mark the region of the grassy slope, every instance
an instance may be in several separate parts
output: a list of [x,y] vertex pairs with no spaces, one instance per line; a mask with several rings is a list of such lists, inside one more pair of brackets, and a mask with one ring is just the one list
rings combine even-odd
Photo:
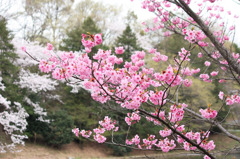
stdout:
[[[103,145],[95,143],[80,144],[72,143],[64,146],[60,149],[56,149],[52,148],[42,145],[27,143],[25,147],[19,147],[24,151],[17,153],[12,153],[0,154],[0,159],[83,159],[92,158],[90,159],[97,158],[106,158],[129,159],[133,157],[114,157],[110,154],[112,154],[112,150]],[[133,158],[141,158],[145,156],[154,156],[172,158],[171,156],[175,156],[176,159],[176,153],[181,159],[180,154],[185,154],[189,152],[183,151],[176,151],[169,153],[160,153],[162,152],[157,153],[153,151],[134,151],[127,156],[136,156]],[[230,149],[237,145],[239,146],[239,144],[235,141],[224,136],[218,135],[214,135],[210,138],[215,141],[217,151],[222,150]],[[234,134],[239,135],[240,132],[233,132]]]
[[89,143],[86,145],[82,145],[74,143],[69,144],[64,146],[60,149],[56,149],[41,145],[27,143],[25,147],[21,147],[19,148],[23,151],[22,152],[16,153],[12,153],[0,154],[0,159],[71,159],[75,158],[74,159],[96,158],[100,158],[109,156],[111,154],[111,150],[107,148],[102,145],[97,144]]

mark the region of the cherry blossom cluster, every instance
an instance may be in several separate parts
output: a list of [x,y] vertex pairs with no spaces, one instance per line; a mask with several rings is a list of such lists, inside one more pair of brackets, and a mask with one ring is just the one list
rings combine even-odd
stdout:
[[[146,116],[147,121],[150,121],[154,123],[154,125],[161,125],[161,122],[154,118]],[[160,118],[164,120],[165,120],[165,111],[160,111],[159,114],[159,118]],[[150,113],[152,114],[150,115],[157,116],[158,112],[158,110],[157,110],[153,113]]]
[[168,60],[168,56],[160,54],[160,52],[156,52],[156,50],[152,49],[148,51],[150,52],[148,53],[154,54],[154,57],[151,58],[156,62],[164,61],[164,62]]
[[[214,47],[214,45],[206,40],[206,36],[207,37],[198,25],[193,18],[186,14],[185,15],[186,11],[181,10],[181,5],[178,5],[178,2],[175,3],[170,1],[161,0],[157,1],[153,0],[144,0],[142,3],[142,8],[155,13],[156,17],[152,20],[154,25],[147,25],[144,21],[142,24],[146,27],[145,31],[147,32],[151,30],[154,31],[160,29],[167,29],[168,31],[163,30],[164,32],[164,36],[169,36],[173,33],[177,33],[183,36],[189,43],[198,45],[203,48],[206,47]],[[224,44],[225,42],[230,40],[229,35],[235,31],[235,25],[230,25],[230,27],[223,17],[239,18],[239,16],[225,9],[221,6],[221,2],[214,4],[217,0],[187,1],[183,1],[188,5],[194,6],[197,15],[204,21],[205,25],[210,26],[214,24],[218,29],[213,30],[213,34],[219,42],[220,44]],[[218,61],[223,66],[219,67],[225,72],[228,68],[228,63],[222,56],[218,51],[212,50],[214,51],[206,52],[206,56],[207,55]],[[208,73],[204,73],[199,76],[202,80],[206,82],[212,82],[213,78],[212,80]],[[232,57],[240,64],[239,54],[232,52]],[[209,74],[213,77],[219,75],[219,70],[216,70],[212,72]],[[182,60],[187,51],[182,50],[179,54]],[[191,81],[186,80],[183,84],[187,87],[191,86]],[[204,63],[208,68],[211,64],[211,61],[207,61]],[[182,12],[183,14],[177,14],[172,13],[173,10]],[[159,55],[153,58],[156,61],[160,61]],[[218,83],[222,83],[226,82],[224,79],[220,79]],[[201,58],[203,55],[203,53],[199,53],[198,57]],[[233,103],[229,98],[229,104]],[[190,60],[187,56],[185,60]],[[211,4],[207,3],[211,1]]]
[[234,103],[238,103],[239,105],[240,101],[240,96],[237,94],[229,96],[226,96],[226,98],[224,98],[224,93],[221,91],[220,91],[218,96],[220,96],[218,97],[222,100],[225,100],[227,106],[228,105],[233,105]]
[[194,30],[190,30],[184,29],[182,30],[184,35],[185,35],[185,39],[189,41],[190,43],[194,43],[198,42],[201,46],[207,46],[208,44],[201,41],[206,38],[206,35],[203,34],[202,31],[198,30],[199,31]]
[[[93,139],[99,143],[103,143],[105,142],[107,138],[106,137],[102,135],[103,133],[104,135],[105,131],[111,131],[111,130],[115,132],[118,131],[119,127],[114,126],[116,125],[116,121],[112,121],[108,116],[105,116],[104,120],[100,121],[99,120],[99,125],[101,125],[97,128],[93,129],[93,131],[95,134],[93,135]],[[85,138],[90,138],[92,134],[92,131],[91,130],[85,131],[87,130],[81,130],[80,132],[79,128],[75,128],[71,130],[73,131],[72,132],[76,135],[75,136],[79,137],[79,135],[80,135]]]
[[[126,142],[127,145],[131,145],[136,144],[134,145],[139,145],[140,142],[140,137],[138,135],[134,135],[136,136],[130,140],[127,139]],[[139,147],[140,147],[141,146],[139,146]]]
[[169,117],[168,117],[170,121],[174,123],[182,120],[184,115],[184,110],[182,110],[188,106],[184,103],[182,104],[178,105],[180,106],[174,105],[173,104],[170,108]]
[[[90,131],[81,130],[79,133],[82,137],[89,138],[91,136],[92,132],[93,131],[88,130]],[[76,128],[72,131],[74,132],[76,136],[78,136],[77,132],[79,131],[77,127],[77,130]]]
[[[200,144],[200,146],[206,150],[210,151],[214,149],[215,148],[215,144],[214,144],[213,140],[207,141],[208,138],[210,133],[209,131],[207,132],[197,132],[195,133],[191,131],[191,132],[186,133],[185,135],[188,139],[193,140],[194,140],[198,143],[196,144]],[[184,149],[187,151],[194,150],[197,148],[193,146],[189,143],[185,141],[179,136],[178,137],[178,141],[179,143],[183,143]]]
[[116,131],[118,130],[118,127],[115,127],[116,123],[116,121],[112,121],[111,118],[110,118],[107,116],[106,115],[103,121],[99,121],[99,123],[102,127],[108,131],[115,129],[113,130]]
[[191,71],[189,67],[186,67],[181,69],[181,74],[187,76],[193,76],[191,75],[196,74],[200,72],[200,68],[196,69],[191,69]]
[[[64,52],[58,56],[50,52],[50,58],[46,60],[41,60],[39,66],[42,72],[52,73],[52,77],[59,80],[76,78],[84,82],[84,88],[91,90],[93,99],[98,101],[104,103],[111,99],[115,100],[119,104],[124,108],[135,110],[139,109],[142,103],[151,102],[152,104],[157,106],[166,104],[166,100],[167,94],[165,90],[157,90],[160,86],[173,87],[183,84],[187,87],[191,86],[192,81],[188,79],[184,79],[185,76],[191,76],[200,72],[200,69],[179,68],[180,63],[190,61],[190,52],[183,48],[182,48],[179,54],[180,59],[176,59],[176,63],[174,67],[170,65],[165,70],[160,73],[154,73],[153,69],[144,67],[145,65],[144,59],[145,55],[145,51],[138,51],[131,55],[131,62],[125,62],[123,68],[118,68],[119,64],[123,63],[123,59],[117,57],[111,53],[111,50],[103,50],[99,49],[97,53],[92,56],[92,60],[87,54],[82,54],[78,55],[71,52]],[[166,138],[157,144],[157,140],[153,134],[148,138],[143,140],[143,146],[138,144],[140,140],[138,136],[131,140],[127,140],[126,143],[130,145],[133,144],[150,149],[153,145],[158,146],[165,152],[169,151],[175,147],[174,141],[170,141]],[[116,123],[112,121],[107,117],[102,121],[98,123],[102,126],[93,130],[95,134],[93,137],[97,142],[102,143],[106,141],[106,138],[102,134],[106,131],[112,130],[117,131]],[[184,105],[172,105],[167,119],[175,124],[183,119],[184,111],[183,109],[188,106],[183,104]],[[101,34],[95,35],[88,35],[90,39],[86,40],[87,36],[83,34],[83,44],[87,53],[91,52],[91,48],[101,43]],[[165,62],[168,58],[164,55],[162,55],[154,49],[150,49],[148,52],[154,54],[153,60],[157,62],[161,61]],[[125,118],[125,120],[129,126],[134,121],[140,121],[140,116],[135,112]],[[200,110],[203,116],[207,118],[215,118],[217,114],[215,110],[206,109],[208,110]],[[74,129],[73,131],[76,136],[81,135],[87,138],[91,137],[92,131],[89,131]],[[186,35],[191,39],[189,36],[193,33],[197,33],[198,40],[201,40],[205,37],[199,32],[195,32],[186,31]],[[163,137],[171,135],[172,130],[160,130],[159,134]],[[165,111],[158,111],[153,113],[156,117],[158,114],[161,119],[166,120],[165,115]],[[123,47],[119,47],[114,49],[116,54],[123,54],[124,52]],[[162,124],[157,120],[151,117],[147,117],[148,120],[152,121],[157,125]],[[200,77],[206,81],[209,81],[209,75],[205,74],[201,74]],[[183,141],[186,149],[195,149],[195,147],[191,148],[188,142]],[[183,132],[183,127],[177,127],[177,131]],[[206,60],[205,64],[208,68],[211,63]],[[211,73],[211,76],[215,76],[218,74],[216,71]],[[157,88],[154,91],[149,88],[151,87]],[[209,147],[204,144],[205,148],[210,150]],[[208,117],[206,113],[211,113]],[[52,46],[51,48],[46,50],[52,50]]]
[[125,116],[125,121],[129,126],[135,123],[135,121],[138,122],[139,122],[139,121],[141,118],[138,113],[140,112],[132,112],[134,113],[128,113],[126,118]]
[[209,107],[212,105],[208,105],[210,106],[206,109],[200,109],[199,111],[203,117],[208,118],[206,119],[211,119],[209,118],[214,119],[217,115],[217,111],[215,110],[213,110]]
[[[161,148],[163,152],[168,152],[176,147],[174,140],[170,140],[166,137],[178,132],[177,141],[183,145],[184,149],[188,151],[198,148],[182,138],[184,137],[194,141],[207,151],[213,150],[215,146],[213,141],[208,141],[209,132],[185,132],[184,125],[179,125],[184,116],[184,109],[188,106],[185,104],[175,104],[170,106],[170,112],[167,104],[168,91],[170,88],[183,85],[187,87],[191,87],[192,81],[185,76],[192,76],[200,72],[200,69],[191,69],[188,67],[182,68],[182,63],[189,63],[191,54],[191,49],[182,48],[178,55],[174,60],[174,65],[170,65],[166,68],[161,68],[162,72],[154,72],[154,69],[145,67],[145,51],[137,51],[131,55],[131,62],[125,62],[120,58],[112,54],[111,50],[99,50],[92,55],[89,54],[93,47],[102,43],[102,39],[101,34],[91,35],[87,35],[83,34],[82,42],[85,47],[86,54],[74,54],[71,52],[64,52],[58,55],[52,53],[53,47],[51,44],[47,44],[48,56],[50,57],[39,61],[39,67],[42,72],[51,73],[53,78],[60,80],[72,80],[73,78],[83,82],[84,88],[91,90],[91,94],[94,100],[104,103],[110,100],[114,100],[124,108],[134,111],[139,111],[144,103],[153,107],[159,108],[154,113],[150,113],[146,118],[158,126],[168,122],[174,126],[159,131],[160,136],[164,138],[163,140],[156,139],[155,135],[151,135],[141,141],[138,135],[130,140],[126,140],[127,145],[134,145],[141,149],[142,148],[150,149],[154,146]],[[154,20],[153,28],[147,27],[145,31],[161,29],[168,29],[164,33],[165,36],[170,36],[172,32],[180,34],[191,44],[192,48],[197,47],[206,49],[215,45],[205,40],[207,37],[194,19],[185,14],[174,15],[172,11],[182,7],[181,6],[170,2],[165,0],[145,0],[141,3],[143,8],[156,13],[157,17]],[[213,34],[221,45],[229,40],[229,36],[223,33],[228,29],[230,34],[235,30],[235,26],[233,25],[226,29],[225,22],[221,21],[224,8],[218,5],[211,5],[217,0],[203,0],[201,1],[196,1],[197,9],[197,15],[204,20],[205,25],[210,25],[215,21],[220,21],[220,29],[213,30]],[[222,75],[221,70],[225,71],[229,69],[227,60],[217,51],[213,50],[209,52],[199,53],[197,57],[201,58],[206,55],[213,60],[203,62],[207,69],[198,76],[205,82],[212,82],[216,76]],[[115,126],[116,122],[111,120],[108,116],[104,120],[99,122],[100,126],[92,130],[95,134],[92,136],[97,142],[102,143],[106,141],[106,137],[102,135],[107,131],[118,131],[118,127]],[[240,103],[240,97],[237,95],[226,96],[224,99],[224,94],[220,91],[219,98],[226,101],[227,105],[231,105],[235,103]],[[217,111],[209,107],[205,109],[198,110],[204,118],[213,119],[217,116]],[[149,53],[154,55],[153,60],[156,62],[166,62],[169,58],[154,49],[150,49]],[[125,119],[126,123],[130,125],[140,120],[139,112],[128,113]],[[77,137],[80,135],[87,138],[91,137],[92,131],[80,130],[76,127],[73,131]],[[213,61],[218,63],[222,66],[210,73],[207,71]],[[114,49],[116,54],[123,54],[125,50],[121,46]],[[240,63],[239,54],[237,53],[229,54],[234,58],[236,63]],[[190,0],[183,0],[188,5],[195,3]],[[204,8],[210,14],[203,14]],[[223,79],[219,79],[220,84],[226,81]],[[120,63],[124,65],[124,68],[119,68]],[[205,3],[212,3],[205,8]],[[233,13],[227,11],[228,16]],[[233,18],[239,18],[235,14]],[[26,51],[27,47],[22,49]],[[204,156],[205,159],[210,157]]]
[[159,133],[161,136],[165,138],[166,137],[171,135],[172,134],[172,130],[170,129],[165,128],[164,130],[160,130]]
[[162,148],[160,149],[164,152],[167,152],[174,149],[176,146],[175,142],[173,141],[175,140],[170,140],[167,138],[166,138],[163,140],[161,140],[155,139],[155,135],[149,135],[149,137],[147,138],[142,139],[142,143],[141,145],[141,141],[138,135],[136,135],[130,140],[127,139],[126,142],[127,145],[131,145],[135,144],[139,149],[144,149],[142,148],[148,149],[152,149],[153,145],[155,147]]
[[[82,43],[85,47],[85,51],[88,53],[91,52],[91,48],[102,43],[102,36],[101,34],[91,35],[90,34],[88,35],[82,34]],[[87,38],[88,38],[88,40],[84,40]]]
[[[91,90],[92,99],[104,103],[111,99],[115,100],[121,107],[132,110],[138,110],[143,103],[149,102],[154,105],[158,106],[166,104],[167,92],[164,90],[157,90],[162,86],[170,88],[184,84],[187,88],[191,85],[192,81],[188,79],[184,79],[185,76],[190,76],[199,72],[201,69],[194,69],[184,68],[186,69],[179,68],[182,61],[189,61],[190,52],[183,48],[179,54],[180,59],[177,59],[174,68],[170,64],[162,73],[154,72],[154,69],[145,67],[144,58],[146,53],[143,51],[136,51],[135,54],[132,54],[130,62],[125,62],[123,68],[118,67],[119,64],[123,63],[123,59],[117,57],[111,53],[111,50],[103,50],[99,49],[96,54],[93,55],[91,60],[90,54],[74,54],[71,52],[64,52],[57,55],[50,51],[48,60],[40,60],[40,71],[52,73],[52,77],[59,80],[68,80],[77,79],[83,82],[84,88]],[[131,145],[135,144],[139,148],[151,149],[153,145],[162,149],[162,151],[167,152],[175,148],[174,140],[169,140],[166,137],[172,134],[172,129],[160,130],[160,135],[166,139],[158,141],[153,134],[147,138],[142,140],[142,144],[140,144],[140,138],[137,136],[131,140],[127,140],[126,144]],[[115,126],[116,122],[106,116],[103,121],[100,121],[98,128],[93,129],[94,134],[93,139],[99,143],[104,143],[107,139],[103,134],[107,131],[118,131],[118,127]],[[175,124],[183,119],[184,113],[183,109],[187,107],[185,103],[177,105],[171,105],[167,120]],[[128,113],[125,119],[126,123],[129,125],[133,124],[141,119],[137,111],[132,113]],[[95,41],[102,38],[99,37],[94,40],[95,35],[88,35],[91,37],[87,41],[83,38],[85,49],[90,49],[94,46],[101,43]],[[92,131],[80,130],[76,127],[72,132],[77,136],[81,135],[81,137],[90,138],[92,134]],[[161,111],[156,110],[156,112],[150,114],[154,116],[159,116],[162,120],[166,120],[165,110]],[[154,122],[155,126],[163,124],[155,118],[147,116],[147,120]],[[121,54],[125,52],[122,47],[115,48],[116,54]],[[175,127],[179,132],[183,132],[184,125]],[[164,56],[159,55],[163,62],[168,59]],[[153,49],[148,51],[153,54],[157,52]]]

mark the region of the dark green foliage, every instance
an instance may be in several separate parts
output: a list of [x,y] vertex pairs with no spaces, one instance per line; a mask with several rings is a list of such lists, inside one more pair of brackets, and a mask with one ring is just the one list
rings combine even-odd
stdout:
[[9,42],[11,41],[13,37],[11,36],[10,32],[7,28],[6,26],[7,22],[4,18],[0,16],[0,50],[1,52],[6,51],[12,51],[14,50],[13,45]]
[[14,48],[12,44],[10,43],[12,39],[12,36],[6,26],[7,22],[5,19],[0,16],[0,73],[2,78],[2,82],[6,88],[4,92],[3,94],[1,90],[0,89],[0,93],[5,95],[4,96],[4,97],[13,102],[14,101],[21,101],[22,99],[22,93],[20,89],[14,84],[13,84],[18,78],[18,76],[19,68],[12,63],[16,60],[17,56],[14,52]]
[[76,28],[72,28],[74,29],[68,32],[67,33],[67,38],[63,39],[62,42],[62,43],[59,48],[60,50],[69,51],[78,51],[82,49],[83,49],[83,47],[81,41],[83,32],[81,28],[77,27],[74,27]]
[[237,44],[234,43],[233,46],[235,50],[236,53],[240,53],[240,49]]
[[115,43],[115,47],[123,46],[121,47],[123,47],[125,51],[124,50],[124,54],[120,55],[117,55],[117,57],[122,57],[123,59],[123,61],[129,61],[131,60],[131,56],[134,52],[135,51],[140,51],[143,49],[138,45],[137,40],[137,38],[135,33],[134,33],[129,25],[128,24],[126,28],[123,32],[117,39]]
[[28,123],[26,132],[25,132],[29,138],[33,138],[34,137],[36,141],[36,136],[34,135],[38,134],[42,134],[49,129],[47,129],[48,127],[48,123],[37,120],[39,116],[35,114],[31,114],[33,115],[29,115],[29,118],[28,116],[27,121]]
[[74,134],[72,132],[73,125],[73,121],[71,117],[64,111],[59,111],[52,114],[49,114],[48,117],[50,119],[50,123],[46,126],[45,131],[42,132],[42,136],[43,136],[46,143],[55,147],[60,147],[64,144],[67,144],[73,141]]
[[91,17],[89,17],[85,19],[82,26],[82,30],[86,33],[85,34],[88,32],[92,34],[100,33],[101,31],[96,25],[96,24]]
[[[84,45],[83,47],[81,40],[82,40],[82,34],[86,34],[89,32],[90,34],[94,34],[101,33],[101,30],[97,27],[95,22],[93,21],[91,17],[89,17],[85,19],[82,26],[76,26],[71,30],[66,33],[67,35],[68,36],[64,39],[63,39],[61,44],[59,48],[60,50],[69,51],[79,51],[82,49],[84,49]],[[105,46],[101,45],[93,48],[93,52],[96,52],[100,47],[101,49]]]
[[74,125],[79,128],[82,129],[91,129],[94,125],[95,127],[98,119],[96,115],[99,110],[100,109],[95,106],[97,105],[99,106],[100,104],[95,101],[91,98],[90,92],[87,91],[83,89],[79,90],[79,92],[77,93],[71,93],[72,88],[68,86],[65,86],[64,89],[64,93],[65,93],[63,98],[64,102],[63,109],[67,111],[69,115],[71,115],[74,121]]
[[178,52],[181,51],[181,48],[185,48],[187,49],[189,45],[190,44],[186,41],[184,39],[182,36],[175,34],[174,34],[169,37],[167,37],[159,43],[156,47],[159,51],[162,50],[163,50],[167,53],[173,54],[174,55],[178,55]]

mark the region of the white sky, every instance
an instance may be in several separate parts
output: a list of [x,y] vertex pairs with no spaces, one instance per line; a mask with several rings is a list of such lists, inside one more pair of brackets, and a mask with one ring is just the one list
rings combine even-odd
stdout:
[[[133,2],[130,1],[132,0],[93,0],[97,2],[99,2],[100,1],[104,3],[110,4],[118,6],[122,6],[122,15],[127,15],[127,11],[130,10],[134,11],[134,13],[138,16],[139,22],[142,22],[148,19],[154,18],[154,14],[149,12],[146,10],[141,8],[141,1],[143,0],[133,0]],[[224,6],[225,10],[229,10],[233,12],[233,14],[239,14],[240,5],[239,5],[235,3],[237,0],[219,0],[221,4],[221,6]],[[229,19],[228,17],[228,23],[230,24],[234,23],[236,26],[236,33],[234,42],[238,44],[240,47],[240,38],[237,37],[240,37],[240,29],[237,28],[240,28],[240,18],[235,20],[233,23],[233,19]],[[21,0],[14,0],[12,1],[16,2],[13,8],[15,11],[18,10],[19,6],[21,9],[21,4],[19,3],[18,5],[18,2],[21,2]],[[12,25],[8,26],[13,30],[14,26],[10,26]],[[12,0],[2,0],[3,1],[7,1],[8,2]],[[75,0],[75,2],[78,2],[82,0],[80,0]],[[201,0],[196,0],[199,1],[203,1]]]
[[[130,10],[134,11],[136,15],[137,15],[140,22],[142,22],[151,18],[153,18],[155,17],[153,13],[148,12],[146,9],[142,9],[141,6],[141,4],[142,0],[132,0],[134,1],[128,0],[94,0],[98,2],[100,1],[105,3],[114,5],[118,6],[122,5],[123,10],[123,14],[127,15],[126,14],[128,10]],[[225,10],[230,11],[234,14],[236,14],[240,16],[240,11],[239,13],[240,7],[240,2],[239,4],[235,3],[239,0],[218,0],[221,6],[223,6]],[[236,27],[236,30],[234,42],[237,43],[240,47],[240,18],[236,19],[231,18],[227,20],[228,24],[232,24],[234,23]],[[82,0],[75,0],[77,2]],[[203,1],[201,0],[196,0],[201,2]],[[195,0],[191,0],[193,1]]]

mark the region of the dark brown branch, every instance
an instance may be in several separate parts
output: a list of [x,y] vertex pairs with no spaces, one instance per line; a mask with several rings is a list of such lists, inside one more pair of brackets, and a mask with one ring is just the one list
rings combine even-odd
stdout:
[[153,118],[156,119],[166,126],[168,128],[172,130],[172,132],[178,135],[193,146],[197,147],[197,148],[205,154],[209,156],[212,159],[216,159],[215,157],[206,150],[199,145],[195,142],[189,139],[183,134],[174,128],[168,123],[164,120],[160,118],[158,117],[160,116],[155,116],[143,110],[139,109],[139,111],[145,115]]
[[181,8],[191,17],[193,18],[195,22],[199,25],[201,29],[214,45],[219,52],[228,63],[229,66],[239,75],[240,75],[240,66],[236,61],[228,50],[221,44],[220,43],[213,34],[210,30],[209,28],[197,14],[182,0],[178,0],[178,4],[179,3]]
[[[209,123],[214,125],[216,126],[225,134],[230,138],[239,142],[240,144],[240,137],[236,136],[232,134],[228,131],[218,122],[211,119],[207,119],[202,116],[199,114],[187,108],[184,108],[184,109],[187,113],[191,114],[196,117],[197,117],[202,120]],[[168,102],[175,104],[175,102],[171,101],[168,100]]]

